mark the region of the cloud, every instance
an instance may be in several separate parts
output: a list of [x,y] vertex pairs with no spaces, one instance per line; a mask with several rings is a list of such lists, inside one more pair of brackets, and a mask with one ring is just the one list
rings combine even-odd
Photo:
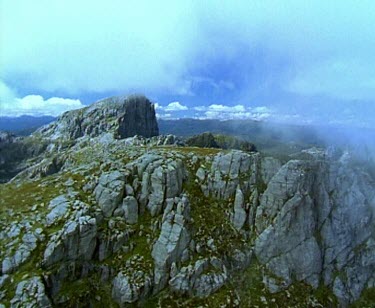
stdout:
[[57,116],[68,110],[77,109],[85,106],[77,99],[72,99],[56,97],[52,97],[48,99],[44,99],[41,95],[28,95],[22,98],[17,98],[14,92],[2,82],[0,82],[0,116],[15,116],[26,115],[39,116],[44,115]]
[[[93,96],[124,94],[131,92],[144,93],[159,102],[178,100],[191,110],[192,106],[199,113],[228,112],[217,107],[206,108],[210,105],[219,105],[224,102],[241,104],[246,110],[238,110],[238,116],[249,112],[253,115],[256,111],[248,110],[249,102],[273,107],[278,105],[280,114],[294,113],[294,109],[304,110],[313,117],[319,118],[320,110],[328,101],[333,102],[327,121],[336,119],[346,101],[355,104],[360,100],[372,103],[351,121],[371,122],[375,115],[375,32],[372,27],[375,16],[375,3],[369,0],[359,1],[292,1],[275,0],[231,1],[167,1],[87,1],[1,0],[0,5],[1,34],[0,39],[0,79],[13,86],[19,98],[32,94],[38,94],[44,97],[76,97],[86,103],[94,101]],[[207,103],[199,110],[202,101]]]
[[237,119],[250,119],[252,118],[252,114],[249,112],[238,112],[224,113],[219,111],[215,111],[209,110],[207,111],[206,111],[204,115],[205,115],[204,118],[209,119],[218,119],[222,120]]
[[231,113],[238,112],[245,112],[246,108],[242,105],[231,106],[227,106],[219,104],[213,104],[208,107],[209,112],[210,111],[219,112],[227,112]]
[[13,90],[9,87],[2,81],[0,79],[0,104],[1,102],[5,103],[7,101],[13,101],[15,98],[15,94]]
[[181,104],[179,103],[181,102],[171,102],[165,107],[163,107],[164,110],[168,112],[179,111],[183,111],[188,110],[188,107]]
[[207,110],[207,107],[205,106],[195,106],[197,107],[193,107],[193,110],[199,111],[203,111]]
[[194,116],[201,119],[217,119],[222,120],[237,119],[241,119],[264,120],[270,118],[272,113],[271,109],[265,106],[257,107],[253,108],[249,107],[245,107],[244,105],[239,105],[231,106],[220,104],[214,104],[207,106],[198,106],[193,108],[193,110],[197,111]]
[[370,100],[375,98],[375,61],[372,63],[361,61],[357,59],[345,59],[335,58],[301,70],[296,75],[289,83],[289,90],[297,93],[301,93],[305,95],[316,95],[321,94],[330,95],[343,100]]
[[68,0],[63,2],[55,1],[33,1],[21,0],[16,2],[5,0],[1,3],[2,37],[2,48],[0,62],[2,69],[2,79],[19,79],[28,87],[43,91],[62,91],[69,93],[140,90],[149,90],[172,91],[184,95],[189,93],[190,83],[183,75],[193,55],[192,48],[195,44],[194,12],[191,8],[191,4],[171,1],[166,3],[139,1],[78,1]]
[[212,104],[208,106],[199,106],[193,107],[194,110],[199,111],[207,111],[228,113],[241,112],[245,112],[246,108],[244,105],[241,105],[229,106],[221,104]]
[[[289,78],[294,90],[305,94],[305,87],[292,84],[307,82],[317,91],[325,91],[332,95],[340,94],[331,87],[320,89],[318,85],[332,82],[339,74],[331,74],[324,70],[309,68],[322,67],[332,58],[333,65],[338,57],[343,58],[344,72],[361,71],[351,59],[359,59],[368,66],[366,75],[356,74],[359,82],[351,84],[352,96],[356,96],[375,74],[370,68],[374,68],[375,34],[372,30],[372,22],[375,17],[375,4],[371,1],[347,1],[339,3],[322,1],[279,1],[275,0],[251,1],[222,1],[219,6],[215,1],[194,2],[186,1],[163,1],[159,2],[139,1],[51,1],[3,0],[1,5],[2,35],[2,47],[0,61],[3,80],[18,79],[27,87],[45,91],[64,91],[70,93],[139,90],[154,91],[185,95],[191,95],[193,82],[203,82],[214,88],[220,87],[234,90],[242,82],[240,91],[246,91],[246,86],[259,87]],[[222,66],[233,63],[234,71],[226,71],[220,77],[212,73],[217,62]],[[343,87],[348,82],[341,77]],[[303,76],[297,76],[302,71]]]
[[157,113],[156,116],[158,119],[178,119],[171,116],[173,115],[170,113],[162,113],[164,114]]
[[251,108],[253,112],[258,113],[269,113],[273,111],[268,107],[266,106],[259,106],[257,107]]

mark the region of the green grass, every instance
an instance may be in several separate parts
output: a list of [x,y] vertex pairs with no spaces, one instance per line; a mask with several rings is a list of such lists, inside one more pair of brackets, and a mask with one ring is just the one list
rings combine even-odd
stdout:
[[216,254],[221,256],[226,255],[235,248],[240,248],[244,245],[244,241],[241,235],[237,232],[229,221],[228,217],[225,213],[231,210],[228,205],[228,201],[222,201],[216,200],[210,197],[206,197],[202,192],[199,185],[192,179],[190,179],[183,184],[184,191],[188,194],[191,207],[191,216],[193,220],[192,226],[194,239],[205,243],[210,238],[214,238],[214,243],[217,248]]
[[375,289],[374,287],[368,289],[363,292],[359,300],[355,302],[351,305],[351,307],[356,308],[374,308],[375,306]]
[[200,156],[215,155],[219,153],[224,151],[221,149],[215,148],[211,148],[191,147],[185,147],[165,146],[161,146],[159,147],[155,147],[156,149],[160,149],[177,152],[178,153],[187,154],[192,153]]
[[49,181],[53,178],[51,177],[47,177],[43,179],[31,181],[25,181],[20,184],[12,183],[0,184],[0,213],[2,217],[6,216],[7,210],[11,209],[15,211],[19,214],[23,213],[28,213],[33,205],[42,203],[47,204],[52,199],[60,194],[59,192],[62,187],[61,183],[54,183]]
[[156,296],[149,299],[144,303],[142,303],[141,307],[154,308],[152,307],[175,308],[184,307],[188,308],[203,307],[211,307],[215,308],[223,306],[224,307],[234,307],[235,291],[234,289],[228,286],[224,286],[216,292],[207,298],[203,298],[191,297],[184,295],[176,294],[167,290],[163,291]]
[[[231,283],[233,287],[240,286],[242,287],[238,289],[238,294],[241,300],[241,307],[286,307],[298,307],[302,308],[307,307],[313,307],[312,303],[321,304],[324,308],[337,307],[337,301],[334,295],[327,287],[321,286],[314,290],[312,287],[302,282],[296,282],[286,289],[276,293],[270,293],[262,281],[263,274],[266,273],[272,277],[272,276],[257,260],[253,259],[252,263],[246,270],[236,273],[232,278]],[[278,282],[278,277],[274,279]]]
[[63,284],[59,294],[60,298],[61,297],[69,299],[62,304],[55,305],[58,307],[73,307],[88,307],[88,303],[90,303],[90,307],[99,308],[103,307],[114,308],[119,306],[112,300],[111,293],[111,282],[103,283],[98,283],[100,279],[99,275],[94,274],[94,275],[73,281],[68,281]]

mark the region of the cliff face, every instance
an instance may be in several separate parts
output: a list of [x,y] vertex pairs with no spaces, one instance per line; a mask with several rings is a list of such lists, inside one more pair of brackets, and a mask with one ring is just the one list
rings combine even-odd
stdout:
[[36,140],[32,138],[26,137],[16,137],[13,135],[6,132],[0,132],[0,183],[6,182],[24,169],[27,168],[27,164],[24,163],[24,160],[34,157],[41,154],[46,148],[48,143],[41,140]]
[[125,106],[125,112],[119,117],[118,122],[119,128],[118,126],[117,133],[120,138],[132,137],[135,135],[139,135],[145,137],[150,137],[159,135],[159,131],[155,113],[154,107],[147,98],[143,97],[131,97],[126,100]]
[[[0,300],[11,307],[38,306],[88,306],[125,307],[130,304],[160,306],[261,307],[267,306],[276,307],[343,307],[353,304],[363,308],[370,304],[375,284],[375,184],[364,168],[352,162],[348,154],[334,156],[323,150],[311,149],[284,162],[272,157],[264,157],[261,153],[177,146],[178,140],[171,135],[148,138],[136,137],[119,140],[98,128],[98,137],[80,138],[73,146],[50,145],[42,159],[8,184],[0,185],[0,234],[1,252]],[[68,132],[60,122],[43,131],[44,140]],[[100,102],[93,110],[106,110],[107,102]],[[91,132],[88,122],[75,131]],[[126,121],[125,112],[120,112],[125,122],[117,121],[119,130]]]
[[137,96],[133,95],[128,97],[113,97],[102,100],[91,105],[89,107],[64,113],[57,121],[37,131],[44,137],[52,139],[75,139],[85,136],[95,137],[103,133],[111,132],[115,137],[120,139],[137,135],[148,137],[157,136],[159,132],[153,104],[145,96]]
[[[145,96],[139,96],[134,95],[126,97],[113,97],[102,100],[82,109],[66,112],[54,122],[37,130],[32,136],[19,138],[4,132],[0,132],[0,183],[8,181],[18,173],[23,170],[27,169],[30,165],[27,161],[33,158],[31,166],[35,166],[37,162],[45,161],[44,157],[41,155],[47,148],[47,152],[56,146],[60,149],[66,148],[76,143],[79,138],[87,139],[98,136],[104,135],[108,138],[122,139],[136,135],[142,136],[147,138],[159,135],[158,123],[156,119],[154,106]],[[57,157],[55,162],[50,162],[50,166],[45,167],[45,175],[50,173],[54,170],[59,169],[60,161]],[[45,152],[46,156],[50,156]]]

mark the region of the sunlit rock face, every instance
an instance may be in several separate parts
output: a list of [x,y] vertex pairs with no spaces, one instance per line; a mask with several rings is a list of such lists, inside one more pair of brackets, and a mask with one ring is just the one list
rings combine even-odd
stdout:
[[[52,152],[71,145],[80,140],[101,136],[103,142],[115,139],[123,139],[137,135],[140,137],[147,138],[159,135],[158,123],[156,118],[154,105],[144,96],[138,95],[132,95],[127,97],[123,96],[117,96],[104,99],[84,108],[66,112],[59,117],[56,121],[41,128],[28,137],[15,137],[14,135],[0,131],[0,183],[5,182],[9,180],[20,172],[28,167],[26,160],[39,156],[38,161],[42,163],[37,166],[34,161],[34,169],[27,171],[29,177],[36,177],[40,174],[48,175],[59,171],[62,165],[64,159],[60,155],[51,160],[46,159],[40,155],[46,150],[51,153]],[[173,143],[175,140],[168,140]]]
[[99,101],[85,108],[67,112],[62,115],[57,121],[41,129],[37,132],[51,139],[76,139],[85,136],[95,137],[103,133],[112,133],[115,138],[120,139],[137,135],[148,137],[157,136],[159,132],[154,106],[145,96],[132,95],[128,97],[116,96]]

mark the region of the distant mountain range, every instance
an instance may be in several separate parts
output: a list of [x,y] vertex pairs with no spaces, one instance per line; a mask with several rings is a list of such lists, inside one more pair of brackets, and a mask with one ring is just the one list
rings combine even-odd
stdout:
[[18,135],[24,136],[30,134],[38,128],[55,120],[57,118],[50,116],[46,116],[36,117],[24,115],[19,117],[0,117],[0,130],[12,132]]

